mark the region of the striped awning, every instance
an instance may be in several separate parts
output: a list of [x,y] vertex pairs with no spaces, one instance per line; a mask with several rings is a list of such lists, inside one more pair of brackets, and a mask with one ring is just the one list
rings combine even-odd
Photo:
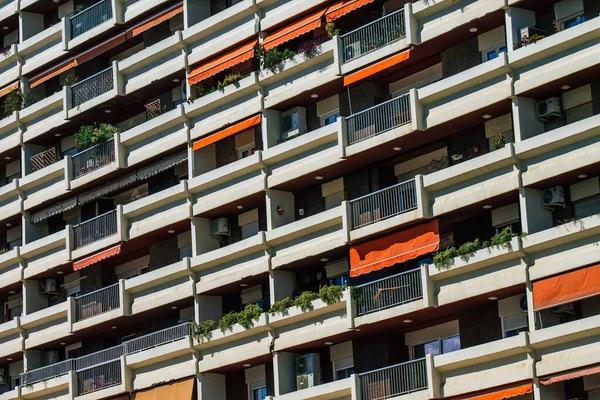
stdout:
[[99,262],[110,257],[120,254],[121,250],[121,244],[115,246],[97,253],[93,255],[87,257],[73,262],[73,270],[77,271]]
[[73,208],[78,204],[77,197],[69,199],[37,212],[33,213],[31,218],[33,223],[38,223],[46,219],[69,210]]
[[183,152],[167,158],[166,158],[159,162],[144,168],[139,169],[136,173],[138,180],[143,180],[172,168],[179,164],[184,163],[187,159],[187,152]]
[[126,187],[132,184],[137,181],[137,176],[135,172],[134,172],[114,182],[109,183],[93,191],[80,195],[78,201],[79,205],[83,205],[90,202]]

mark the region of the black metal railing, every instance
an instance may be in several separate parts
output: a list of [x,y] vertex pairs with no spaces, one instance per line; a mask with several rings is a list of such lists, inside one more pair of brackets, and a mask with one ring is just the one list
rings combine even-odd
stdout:
[[75,297],[76,321],[82,320],[119,308],[120,304],[119,293],[119,283]]
[[71,86],[71,92],[72,96],[71,101],[71,108],[74,108],[103,94],[108,92],[114,88],[113,67],[111,66],[81,81],[76,83]]
[[70,17],[71,35],[71,39],[72,39],[92,29],[113,17],[112,3],[111,0],[102,0],[97,3],[75,14]]
[[394,306],[399,305],[420,299],[423,295],[420,268],[408,271],[361,285],[353,287],[352,296],[357,305],[357,315],[362,315]]
[[74,226],[73,225],[74,247],[76,249],[117,233],[117,210],[113,210],[98,216]]
[[72,157],[73,169],[73,179],[75,179],[115,162],[115,143],[114,139],[109,139],[107,142],[101,143],[76,154]]
[[425,358],[407,362],[359,374],[361,393],[361,400],[376,400],[385,399],[426,389],[428,385]]

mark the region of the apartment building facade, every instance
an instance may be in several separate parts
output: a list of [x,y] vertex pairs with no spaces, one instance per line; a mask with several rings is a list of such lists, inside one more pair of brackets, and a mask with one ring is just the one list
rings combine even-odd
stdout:
[[0,22],[3,47],[0,63],[0,277],[0,399],[106,399],[289,400],[312,399],[600,399],[600,77],[600,2],[591,0],[0,0]]

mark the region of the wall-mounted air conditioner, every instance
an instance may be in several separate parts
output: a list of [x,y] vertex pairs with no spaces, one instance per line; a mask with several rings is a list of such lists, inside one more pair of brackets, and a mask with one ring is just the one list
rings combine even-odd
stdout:
[[552,208],[555,206],[560,206],[565,207],[565,203],[564,190],[562,186],[556,186],[549,188],[542,191],[542,206],[546,208]]
[[537,28],[530,26],[523,28],[520,31],[520,40],[522,40],[525,38],[530,38],[535,35],[546,36],[546,31],[542,29]]
[[210,221],[210,234],[213,236],[227,236],[230,234],[229,225],[227,218],[219,218]]
[[41,282],[40,289],[40,293],[43,295],[58,295],[58,288],[57,283],[55,278],[48,278]]
[[310,353],[296,358],[296,370],[297,390],[309,388],[321,384],[320,361],[319,353]]
[[282,139],[286,140],[298,135],[305,133],[307,132],[306,123],[306,109],[302,107],[296,107],[281,113],[281,125]]
[[536,117],[540,119],[545,119],[549,117],[557,117],[561,115],[561,103],[559,97],[553,97],[537,103],[536,106]]

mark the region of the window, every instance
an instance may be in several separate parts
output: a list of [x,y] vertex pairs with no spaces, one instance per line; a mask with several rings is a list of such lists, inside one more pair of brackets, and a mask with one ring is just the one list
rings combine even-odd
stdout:
[[432,354],[432,355],[449,353],[460,349],[460,335],[450,337],[438,339],[417,345],[411,346],[411,359],[419,359],[424,357],[428,354]]
[[255,143],[251,143],[237,149],[237,156],[238,160],[241,159],[251,156],[255,152],[256,148]]
[[584,218],[593,215],[600,213],[600,193],[595,195],[589,196],[579,200],[573,202],[574,208],[574,217],[578,219]]
[[325,115],[321,116],[321,126],[326,126],[332,124],[337,121],[340,117],[339,109]]
[[585,17],[582,12],[582,14],[581,14],[566,18],[566,19],[559,21],[561,29],[567,29],[575,26],[584,22],[585,22]]
[[82,344],[83,343],[79,342],[71,345],[66,346],[65,349],[65,359],[72,359],[80,357],[82,354]]
[[180,255],[180,259],[183,260],[183,258],[188,257],[190,258],[193,257],[192,247],[193,246],[189,245],[179,249]]
[[332,277],[328,279],[328,284],[331,286],[335,285],[344,287],[345,286],[349,285],[349,274],[343,274],[343,275]]
[[503,336],[504,338],[516,336],[521,332],[528,330],[528,319],[526,313],[517,313],[502,317],[502,322]]
[[483,52],[483,62],[488,61],[493,59],[498,58],[501,53],[506,53],[507,49],[505,44],[501,44],[501,45],[488,49]]
[[588,102],[569,109],[565,111],[567,124],[573,123],[584,119],[593,116],[593,111],[592,102]]
[[256,235],[259,231],[259,224],[258,220],[257,220],[241,227],[241,235],[242,239],[245,239]]
[[334,377],[335,380],[339,380],[343,379],[348,378],[354,373],[353,360],[353,356],[341,359],[333,361]]
[[249,395],[249,400],[263,400],[266,398],[267,394],[266,382],[264,381],[258,381],[260,382],[255,382],[250,384]]

